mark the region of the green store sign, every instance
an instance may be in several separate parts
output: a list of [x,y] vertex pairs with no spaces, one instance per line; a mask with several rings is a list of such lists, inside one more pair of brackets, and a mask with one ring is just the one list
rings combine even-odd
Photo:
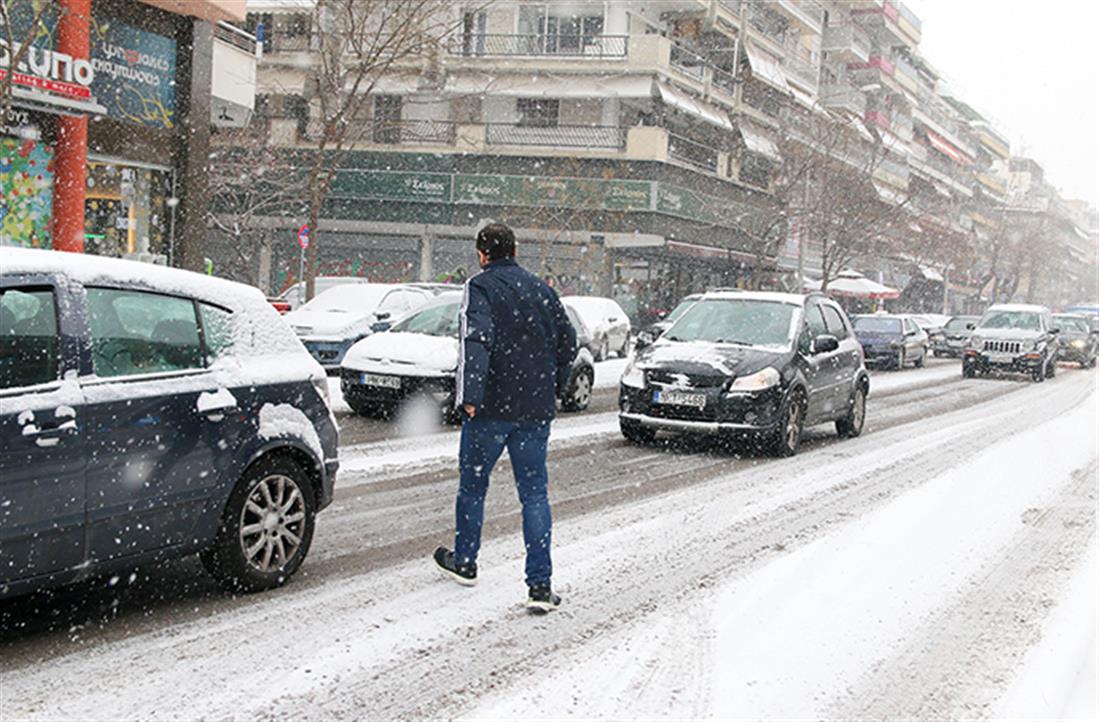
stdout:
[[345,169],[338,172],[330,194],[331,199],[341,201],[369,200],[501,206],[554,207],[629,212],[655,212],[705,223],[743,227],[752,220],[758,221],[761,211],[746,204],[698,193],[682,187],[651,181],[584,178],[552,178],[532,176],[480,175],[452,173]]

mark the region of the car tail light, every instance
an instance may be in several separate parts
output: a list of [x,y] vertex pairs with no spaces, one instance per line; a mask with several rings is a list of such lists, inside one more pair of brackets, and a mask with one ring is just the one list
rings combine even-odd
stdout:
[[281,300],[270,300],[269,302],[280,314],[284,314],[288,313],[291,309],[291,305],[289,302]]

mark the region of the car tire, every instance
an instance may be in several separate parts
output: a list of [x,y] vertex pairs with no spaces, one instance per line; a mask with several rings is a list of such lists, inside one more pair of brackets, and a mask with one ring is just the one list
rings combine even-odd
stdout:
[[927,356],[927,352],[925,349],[921,354],[919,358],[913,363],[916,368],[923,368],[925,365]]
[[577,372],[566,391],[562,401],[562,410],[572,412],[584,411],[590,403],[594,380],[594,374],[590,369],[584,368]]
[[935,350],[932,355],[936,358],[940,358],[949,355],[945,352],[941,352],[937,350]]
[[783,405],[778,426],[773,433],[771,441],[771,450],[774,455],[780,457],[790,457],[796,453],[800,444],[804,423],[804,413],[806,406],[803,392],[797,390],[790,393]]
[[907,361],[906,356],[906,351],[902,348],[898,353],[896,364],[896,370],[902,370],[905,366]]
[[837,420],[835,424],[838,435],[842,438],[855,438],[861,434],[865,422],[866,400],[866,391],[861,383],[853,393],[848,414],[843,418]]
[[1035,366],[1031,371],[1031,377],[1034,382],[1039,383],[1043,382],[1045,380],[1047,373],[1045,369],[1045,364]]
[[1047,360],[1046,371],[1046,378],[1054,378],[1056,375],[1057,365],[1057,361],[1056,357]]
[[963,378],[975,378],[977,375],[977,370],[974,364],[966,363],[963,360],[962,369],[962,374]]
[[654,430],[646,428],[635,422],[631,422],[620,419],[620,430],[624,438],[631,443],[638,445],[647,445],[651,444],[655,441],[656,433]]
[[293,459],[284,455],[272,455],[260,459],[247,470],[230,495],[214,542],[199,554],[203,565],[222,587],[233,593],[248,593],[274,588],[285,584],[299,568],[309,551],[315,527],[315,508],[314,491],[310,477]]

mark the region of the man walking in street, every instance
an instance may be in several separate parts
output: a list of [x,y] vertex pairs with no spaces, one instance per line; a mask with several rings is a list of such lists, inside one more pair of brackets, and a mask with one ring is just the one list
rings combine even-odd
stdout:
[[515,260],[515,236],[504,224],[490,224],[477,233],[476,246],[483,271],[466,281],[460,316],[460,347],[455,404],[464,412],[460,449],[460,481],[456,504],[455,550],[439,547],[433,556],[438,567],[463,585],[475,585],[487,487],[492,469],[506,446],[510,457],[521,505],[526,558],[527,608],[544,613],[559,607],[561,600],[551,588],[551,513],[547,493],[547,442],[559,392],[568,382],[571,364],[577,353],[576,334],[557,295],[542,280],[520,267]]

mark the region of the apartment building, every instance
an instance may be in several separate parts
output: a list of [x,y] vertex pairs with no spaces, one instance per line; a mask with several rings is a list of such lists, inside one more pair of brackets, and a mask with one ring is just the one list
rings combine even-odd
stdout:
[[[821,117],[850,126],[862,147],[844,146],[871,177],[877,202],[907,214],[905,223],[893,224],[889,255],[867,260],[861,269],[913,293],[913,304],[926,305],[931,297],[955,310],[978,305],[988,296],[979,250],[1000,232],[1009,179],[1009,144],[990,122],[948,91],[937,70],[920,54],[921,23],[909,9],[894,0],[500,0],[490,3],[452,3],[453,31],[437,54],[381,78],[359,118],[362,133],[334,180],[324,217],[319,273],[363,273],[379,280],[426,279],[469,271],[474,262],[468,239],[489,218],[516,226],[527,264],[572,291],[608,293],[627,288],[646,305],[660,307],[682,294],[710,286],[756,284],[796,289],[798,269],[812,277],[820,260],[814,239],[783,220],[783,150],[809,118]],[[291,150],[315,143],[321,120],[309,90],[307,64],[317,45],[312,0],[248,0],[248,24],[260,34],[264,48],[257,79],[256,125],[271,144]],[[291,281],[297,254],[293,239],[301,217],[258,218],[256,233],[271,242],[262,282],[277,288]],[[918,252],[930,238],[979,251],[970,262],[931,263]]]

